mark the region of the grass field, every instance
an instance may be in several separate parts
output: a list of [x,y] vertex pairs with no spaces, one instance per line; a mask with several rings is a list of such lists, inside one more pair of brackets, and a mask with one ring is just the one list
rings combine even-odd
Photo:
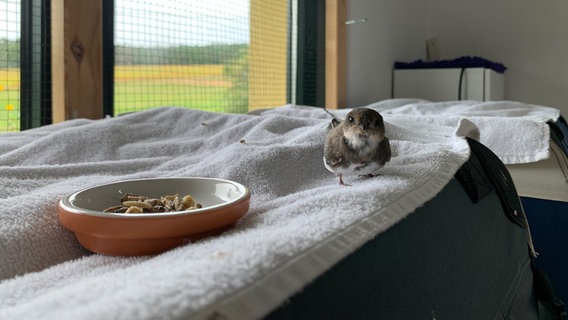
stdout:
[[240,110],[231,107],[231,103],[235,103],[234,99],[235,93],[233,82],[225,73],[223,65],[176,65],[158,66],[151,65],[147,66],[115,66],[115,91],[114,98],[115,114],[159,106],[179,106],[209,111],[228,112],[245,112],[247,105],[242,105]]
[[20,72],[18,68],[10,68],[6,69],[0,69],[0,132],[11,131],[19,131],[20,127]]
[[[241,113],[247,111],[247,87],[238,81],[234,75],[228,74],[224,65],[132,65],[132,66],[115,66],[114,109],[116,115],[127,112],[137,111],[162,106],[179,106],[208,111]],[[0,69],[0,132],[13,131],[19,131],[20,113],[19,95],[20,77],[18,69]]]

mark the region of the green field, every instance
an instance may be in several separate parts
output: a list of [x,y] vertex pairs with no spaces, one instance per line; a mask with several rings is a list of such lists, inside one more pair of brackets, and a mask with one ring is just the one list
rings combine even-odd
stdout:
[[[224,65],[131,65],[131,66],[115,66],[114,107],[115,115],[122,113],[142,110],[162,106],[179,106],[208,111],[242,113],[247,111],[248,97],[246,81],[242,81],[244,66],[238,67],[228,67]],[[19,71],[16,67],[9,69],[0,69],[0,132],[13,131],[19,131],[20,114],[19,95],[20,80]]]
[[5,69],[0,69],[0,132],[11,131],[19,131],[20,125],[20,73],[18,68],[9,68]]

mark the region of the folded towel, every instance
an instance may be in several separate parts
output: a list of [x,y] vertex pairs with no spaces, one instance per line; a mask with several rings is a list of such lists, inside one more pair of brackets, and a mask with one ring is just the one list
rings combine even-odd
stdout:
[[[468,128],[419,123],[401,114],[385,117],[386,129],[392,145],[393,158],[375,178],[350,177],[351,187],[340,186],[336,177],[323,167],[323,141],[330,118],[322,109],[293,106],[285,106],[255,115],[216,114],[180,108],[160,108],[102,120],[73,120],[23,132],[0,135],[0,319],[188,319],[194,317],[215,318],[219,305],[226,305],[236,297],[257,287],[268,287],[276,278],[292,268],[309,281],[373,237],[398,222],[441,191],[470,154],[467,142],[454,133],[475,133],[475,128],[466,121],[460,122]],[[200,176],[230,179],[247,185],[251,191],[251,209],[234,228],[218,236],[208,238],[150,257],[112,257],[89,253],[78,244],[73,235],[58,222],[56,206],[60,198],[79,189],[125,179],[171,176]],[[238,313],[244,318],[263,315],[294,292],[282,292],[275,295],[263,295],[263,303],[253,304],[249,309],[254,311]],[[319,255],[313,251],[332,241],[342,244]],[[307,258],[316,260],[301,266],[296,263]],[[300,290],[304,283],[294,283],[294,290]]]
[[492,101],[486,102],[468,101],[430,102],[423,100],[401,99],[394,99],[379,102],[368,106],[376,109],[387,117],[393,115],[404,115],[408,117],[412,117],[415,121],[446,126],[455,126],[462,118],[466,118],[478,128],[480,133],[479,141],[489,148],[506,164],[529,163],[549,158],[550,129],[547,123],[549,121],[557,121],[560,115],[559,110],[554,108],[509,101]]

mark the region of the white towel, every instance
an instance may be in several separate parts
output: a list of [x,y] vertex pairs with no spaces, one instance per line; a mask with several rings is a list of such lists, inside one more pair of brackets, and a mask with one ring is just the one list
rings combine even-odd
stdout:
[[[276,278],[294,265],[308,281],[373,237],[398,222],[441,191],[470,154],[467,142],[454,134],[462,131],[458,127],[422,124],[402,115],[386,119],[387,134],[392,144],[393,156],[380,176],[372,178],[347,177],[352,186],[340,186],[336,177],[324,168],[322,158],[324,137],[330,118],[322,109],[293,106],[285,106],[259,115],[234,115],[209,113],[181,108],[161,108],[103,120],[74,120],[23,132],[0,135],[0,319],[186,319],[194,317],[211,318],[219,308],[258,285],[267,290]],[[235,228],[220,235],[191,243],[156,256],[128,258],[92,254],[80,247],[73,235],[58,223],[56,205],[61,197],[82,188],[124,179],[169,176],[203,176],[230,179],[247,185],[251,190],[251,208]],[[231,315],[228,319],[255,318],[280,303],[292,292],[263,296],[267,303],[254,304],[249,311]],[[322,244],[340,238],[342,246],[320,256],[309,254]],[[303,258],[317,258],[317,262],[304,266],[293,264]],[[352,240],[344,241],[345,230],[351,230]],[[294,283],[294,290],[299,290],[305,283]]]
[[480,132],[480,142],[489,148],[506,164],[529,163],[549,158],[550,129],[547,123],[549,121],[556,121],[560,115],[559,109],[510,101],[491,101],[487,102],[467,101],[431,102],[423,100],[401,99],[392,99],[378,102],[369,106],[381,112],[385,117],[397,115],[412,117],[417,121],[426,123],[453,126],[464,117],[473,122]]

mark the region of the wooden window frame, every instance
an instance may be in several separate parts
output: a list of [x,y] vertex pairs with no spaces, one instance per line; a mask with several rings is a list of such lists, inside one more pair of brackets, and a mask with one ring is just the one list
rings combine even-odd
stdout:
[[326,0],[326,7],[325,54],[325,102],[326,108],[333,109],[346,107],[346,29],[345,25],[346,17],[346,0]]
[[102,35],[102,0],[51,0],[52,68],[52,119],[54,123],[77,118],[99,119],[103,117],[103,77],[102,50],[103,46]]

